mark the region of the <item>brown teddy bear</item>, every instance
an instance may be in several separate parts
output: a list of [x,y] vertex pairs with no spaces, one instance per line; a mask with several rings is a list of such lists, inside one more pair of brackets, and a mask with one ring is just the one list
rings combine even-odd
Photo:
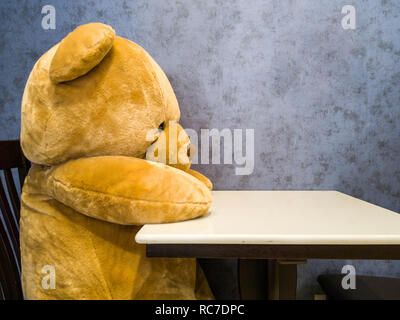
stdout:
[[22,281],[25,299],[181,299],[212,298],[211,292],[201,270],[194,259],[172,259],[146,258],[144,246],[134,242],[135,235],[142,224],[172,222],[198,217],[207,212],[212,202],[211,183],[207,178],[189,168],[193,150],[188,137],[179,125],[180,110],[170,83],[161,69],[144,49],[129,40],[116,36],[112,27],[99,23],[91,23],[77,28],[38,60],[29,76],[23,96],[21,118],[21,145],[26,157],[34,163],[25,181],[22,194],[21,229]]

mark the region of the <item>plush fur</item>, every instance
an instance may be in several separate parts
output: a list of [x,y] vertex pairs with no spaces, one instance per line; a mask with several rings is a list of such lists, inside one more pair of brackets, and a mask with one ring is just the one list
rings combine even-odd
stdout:
[[[183,299],[212,298],[211,292],[200,268],[194,259],[164,259],[146,258],[144,246],[134,242],[135,235],[142,224],[172,222],[198,217],[207,212],[211,205],[211,182],[204,176],[190,169],[189,139],[185,133],[177,141],[178,147],[172,149],[158,140],[163,133],[159,128],[169,131],[170,125],[184,131],[179,125],[180,110],[169,81],[159,66],[140,46],[128,40],[115,36],[111,27],[97,23],[80,26],[41,57],[34,67],[27,82],[22,103],[21,130],[21,145],[26,156],[34,163],[25,181],[22,194],[21,221],[22,282],[25,299]],[[55,268],[56,289],[44,287],[46,265]],[[164,150],[173,161],[150,158],[161,163],[144,159],[147,149],[154,151]]]

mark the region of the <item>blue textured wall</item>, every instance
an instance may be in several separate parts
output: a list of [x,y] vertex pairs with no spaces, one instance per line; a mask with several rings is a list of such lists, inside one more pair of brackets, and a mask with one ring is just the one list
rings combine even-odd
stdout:
[[[1,22],[0,30],[0,139],[18,138],[19,132],[20,102],[27,77],[36,59],[77,25],[94,21],[100,21],[112,25],[118,34],[139,43],[155,58],[170,78],[181,106],[183,125],[197,130],[201,128],[255,128],[255,171],[250,176],[235,176],[233,165],[198,165],[198,169],[211,177],[217,189],[335,189],[396,211],[400,210],[400,2],[395,0],[369,1],[364,0],[338,1],[323,0],[271,1],[264,0],[240,1],[2,1],[0,5]],[[321,272],[339,272],[345,261],[311,261],[299,269],[299,297],[308,298],[319,290],[314,278]],[[358,262],[353,262],[359,272],[400,276],[400,264],[393,262]],[[341,7],[347,4],[353,4],[357,11],[357,30],[343,30],[341,26]],[[57,15],[56,30],[42,30],[41,25],[41,7],[47,4],[55,5]]]

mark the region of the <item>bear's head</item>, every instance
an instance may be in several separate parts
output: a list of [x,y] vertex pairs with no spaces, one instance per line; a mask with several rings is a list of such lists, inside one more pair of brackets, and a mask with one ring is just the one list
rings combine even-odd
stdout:
[[[34,163],[51,166],[72,159],[83,157],[111,155],[119,155],[143,158],[147,153],[150,160],[159,160],[158,153],[162,148],[160,141],[156,141],[164,131],[177,131],[179,147],[184,146],[184,152],[177,155],[179,168],[186,169],[190,166],[188,155],[189,138],[178,124],[180,116],[179,106],[172,88],[165,74],[158,65],[142,47],[128,40],[117,36],[111,27],[100,23],[90,23],[77,28],[58,44],[53,47],[38,60],[29,76],[23,96],[21,118],[21,145],[25,155]],[[147,148],[152,145],[150,155]]]

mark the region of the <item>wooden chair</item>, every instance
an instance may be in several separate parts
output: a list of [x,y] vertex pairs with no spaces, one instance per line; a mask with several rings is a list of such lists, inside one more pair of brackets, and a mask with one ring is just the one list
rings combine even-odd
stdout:
[[[0,300],[12,299],[14,300],[23,299],[20,277],[21,271],[20,257],[19,234],[20,201],[13,175],[11,169],[16,168],[18,172],[19,181],[21,189],[31,164],[24,156],[21,149],[19,140],[13,140],[11,141],[0,141],[0,170],[4,175],[4,180],[0,179],[0,276]],[[2,184],[5,180],[5,186]]]

